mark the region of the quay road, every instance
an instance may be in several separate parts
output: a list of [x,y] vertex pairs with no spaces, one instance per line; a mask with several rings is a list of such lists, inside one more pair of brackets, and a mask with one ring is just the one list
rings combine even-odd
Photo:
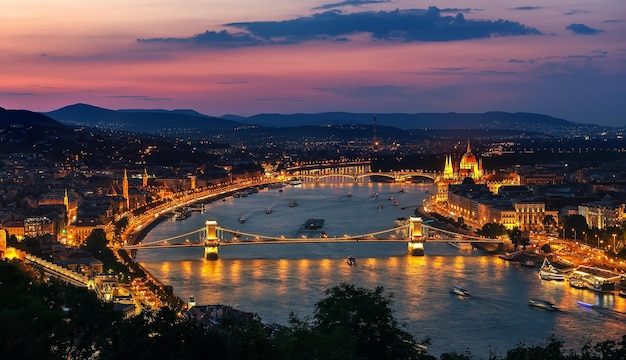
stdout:
[[173,211],[178,208],[186,206],[200,201],[222,197],[239,190],[253,186],[266,185],[285,180],[279,177],[277,178],[272,177],[238,182],[224,185],[213,185],[205,188],[201,188],[180,193],[173,196],[166,202],[155,207],[147,209],[144,213],[134,216],[129,212],[121,214],[118,218],[122,218],[128,215],[129,221],[125,231],[121,235],[121,239],[125,245],[131,245],[138,241],[148,231],[166,218],[165,214]]

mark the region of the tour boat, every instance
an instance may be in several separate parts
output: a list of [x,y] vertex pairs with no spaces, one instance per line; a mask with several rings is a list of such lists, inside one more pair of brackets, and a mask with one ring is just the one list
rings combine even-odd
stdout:
[[451,287],[450,292],[461,297],[462,297],[466,298],[471,296],[470,292],[468,291],[467,290],[455,285]]
[[292,186],[302,185],[302,181],[299,179],[294,179],[292,180],[288,183]]
[[542,280],[546,280],[565,281],[565,274],[556,268],[549,262],[547,258],[545,258],[543,263],[539,271],[539,275]]
[[536,299],[532,299],[528,302],[529,306],[530,306],[539,308],[550,311],[559,311],[560,309],[554,304],[550,302],[545,300]]

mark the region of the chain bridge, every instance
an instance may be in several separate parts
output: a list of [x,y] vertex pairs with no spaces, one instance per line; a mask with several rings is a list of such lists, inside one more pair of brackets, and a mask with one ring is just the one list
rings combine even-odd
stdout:
[[472,236],[441,229],[424,224],[420,217],[410,217],[407,224],[388,229],[365,234],[352,235],[346,234],[339,237],[326,236],[324,232],[320,237],[313,238],[309,237],[292,238],[269,236],[238,231],[220,227],[215,220],[208,220],[203,228],[168,238],[122,246],[122,249],[129,250],[159,249],[189,247],[204,247],[204,257],[209,260],[217,260],[219,246],[236,246],[266,244],[336,243],[359,242],[407,242],[408,253],[413,256],[424,256],[424,244],[428,242],[444,242],[461,249],[472,249],[474,243],[502,245],[503,240]]

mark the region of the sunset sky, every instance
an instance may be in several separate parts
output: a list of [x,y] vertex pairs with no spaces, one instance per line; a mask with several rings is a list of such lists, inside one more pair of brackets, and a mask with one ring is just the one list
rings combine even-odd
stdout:
[[96,1],[62,0],[4,0],[0,12],[0,108],[48,111],[79,102],[114,109],[194,109],[207,115],[274,113],[310,113],[337,111],[367,113],[470,112],[501,111],[541,113],[577,122],[616,126],[626,125],[626,0],[453,0],[445,1],[327,0],[118,0]]

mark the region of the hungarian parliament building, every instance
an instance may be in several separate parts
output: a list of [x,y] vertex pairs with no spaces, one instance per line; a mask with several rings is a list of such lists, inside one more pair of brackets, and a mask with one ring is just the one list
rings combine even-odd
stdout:
[[504,174],[484,171],[481,159],[477,159],[471,150],[470,142],[468,141],[466,153],[462,157],[459,163],[454,163],[451,155],[446,156],[443,174],[436,182],[438,187],[436,201],[449,210],[449,214],[441,214],[455,218],[461,217],[468,223],[483,225],[487,223],[496,223],[504,225],[509,230],[516,227],[524,231],[537,231],[543,229],[543,220],[548,215],[552,215],[557,222],[559,210],[547,210],[545,202],[534,198],[527,186],[522,186],[520,175],[516,173]]

